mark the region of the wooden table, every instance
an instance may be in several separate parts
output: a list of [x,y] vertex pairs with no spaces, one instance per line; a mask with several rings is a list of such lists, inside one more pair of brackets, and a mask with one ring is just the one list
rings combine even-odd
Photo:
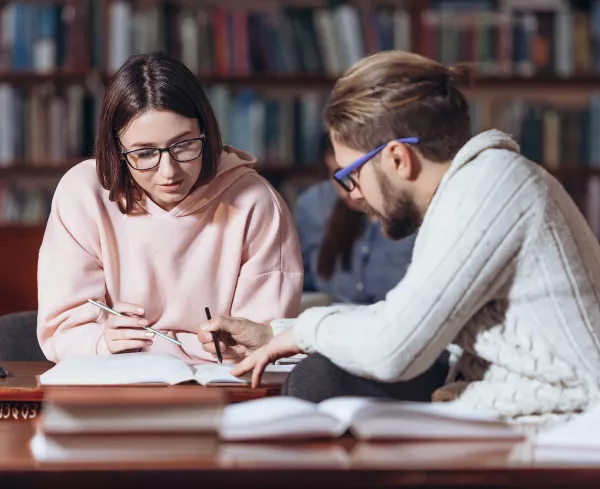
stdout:
[[[349,437],[338,440],[288,443],[220,443],[214,438],[200,456],[190,456],[169,460],[120,460],[116,463],[84,462],[41,463],[35,460],[28,446],[34,431],[35,416],[17,417],[28,422],[15,422],[12,413],[0,424],[0,488],[41,487],[45,489],[57,488],[130,489],[134,487],[169,489],[197,487],[207,488],[252,487],[286,489],[295,487],[318,488],[459,487],[600,487],[600,452],[591,460],[583,460],[567,451],[552,459],[542,457],[525,443],[513,444],[508,442],[444,443],[373,443],[359,442]],[[50,363],[5,363],[10,376],[0,380],[0,404],[39,406],[43,396],[35,377],[50,367]],[[252,390],[247,387],[229,387],[224,389],[231,402],[270,395],[269,389]]]
[[[27,420],[35,418],[40,410],[43,397],[42,389],[37,382],[37,376],[42,374],[55,364],[48,362],[2,362],[8,373],[8,377],[0,380],[0,422],[4,420]],[[252,389],[247,386],[232,385],[228,386],[221,385],[217,387],[211,386],[206,388],[219,388],[224,392],[228,403],[244,401],[279,394],[280,386],[268,386]],[[199,386],[189,386],[193,388],[204,388]]]
[[598,487],[600,483],[600,467],[579,466],[569,463],[551,465],[533,461],[519,446],[508,443],[394,443],[380,444],[357,442],[347,438],[333,442],[317,441],[300,443],[260,444],[217,443],[215,450],[203,457],[163,461],[104,463],[37,463],[27,448],[33,432],[32,423],[7,422],[0,424],[0,485],[4,488],[39,487],[46,489],[75,487],[129,489],[136,487],[168,489],[197,487],[207,488],[252,487],[286,489],[296,487],[319,488],[458,487]]

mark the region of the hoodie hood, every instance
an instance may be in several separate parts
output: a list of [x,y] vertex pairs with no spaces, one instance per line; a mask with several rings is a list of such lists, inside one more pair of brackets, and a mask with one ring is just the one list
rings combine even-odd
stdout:
[[170,211],[166,211],[156,204],[151,199],[145,198],[144,203],[145,209],[148,214],[155,215],[170,215],[173,217],[181,217],[197,213],[219,196],[227,189],[246,174],[255,172],[253,168],[257,161],[255,157],[246,152],[231,146],[224,145],[218,165],[217,169],[217,173],[213,180],[207,185],[194,189],[182,202]]

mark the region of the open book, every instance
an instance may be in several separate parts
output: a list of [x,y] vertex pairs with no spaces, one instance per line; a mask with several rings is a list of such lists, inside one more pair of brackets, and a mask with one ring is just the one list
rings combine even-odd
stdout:
[[[190,366],[178,358],[169,355],[140,352],[105,356],[78,356],[65,359],[40,376],[40,385],[127,385],[147,383],[156,383],[174,385],[189,382],[195,382],[202,385],[217,383],[236,384],[246,384],[250,382],[250,374],[242,378],[235,377],[230,372],[233,364],[203,364]],[[293,365],[268,365],[262,380],[262,385],[276,385],[284,382]]]
[[546,428],[542,428],[538,433],[535,439],[534,443],[537,448],[543,447],[572,450],[577,449],[600,450],[600,403],[583,413],[575,415],[569,421],[553,424]]
[[516,426],[503,422],[497,415],[470,411],[454,402],[440,403],[424,403],[352,397],[338,397],[316,404],[290,397],[273,397],[226,406],[222,415],[219,435],[222,440],[243,440],[301,438],[330,438],[340,436],[349,430],[357,439],[486,439],[522,439],[523,435]]

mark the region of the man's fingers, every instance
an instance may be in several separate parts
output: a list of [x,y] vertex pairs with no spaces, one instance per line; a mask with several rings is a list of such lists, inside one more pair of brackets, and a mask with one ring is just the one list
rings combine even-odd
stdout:
[[[202,343],[202,346],[204,350],[210,353],[216,353],[216,349],[214,343],[211,338],[211,342]],[[219,347],[222,353],[226,350],[227,346],[224,342],[220,341],[218,341]]]
[[209,321],[209,325],[203,331],[212,331],[216,332],[223,331],[228,333],[233,336],[240,333],[244,328],[244,324],[245,320],[241,319],[231,318],[221,316],[213,318]]
[[123,314],[140,315],[138,316],[144,315],[145,311],[143,307],[139,305],[125,302],[116,302],[112,307],[114,310]]
[[248,357],[247,357],[235,367],[231,370],[231,374],[238,377],[252,370],[256,362],[256,354],[254,354]]
[[252,388],[257,388],[260,384],[262,375],[266,367],[270,362],[269,356],[265,352],[260,358],[254,367],[252,378]]

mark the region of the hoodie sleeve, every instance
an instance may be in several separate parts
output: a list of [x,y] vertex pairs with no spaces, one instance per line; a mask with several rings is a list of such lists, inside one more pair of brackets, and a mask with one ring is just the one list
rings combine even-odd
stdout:
[[104,299],[106,292],[103,268],[99,255],[98,221],[95,216],[97,208],[93,191],[85,184],[86,176],[77,167],[63,178],[56,190],[42,245],[39,253],[38,270],[38,308],[37,335],[42,350],[50,361],[57,362],[71,355],[91,355],[108,352],[103,340],[103,328],[97,321],[100,315],[98,309],[87,302],[87,298]]
[[260,187],[254,186],[257,191],[252,210],[248,215],[247,230],[245,238],[243,259],[231,309],[232,316],[248,318],[253,321],[268,324],[272,319],[294,317],[298,316],[303,285],[303,267],[298,237],[290,211],[275,190],[259,176],[255,175],[251,177],[260,180]]

